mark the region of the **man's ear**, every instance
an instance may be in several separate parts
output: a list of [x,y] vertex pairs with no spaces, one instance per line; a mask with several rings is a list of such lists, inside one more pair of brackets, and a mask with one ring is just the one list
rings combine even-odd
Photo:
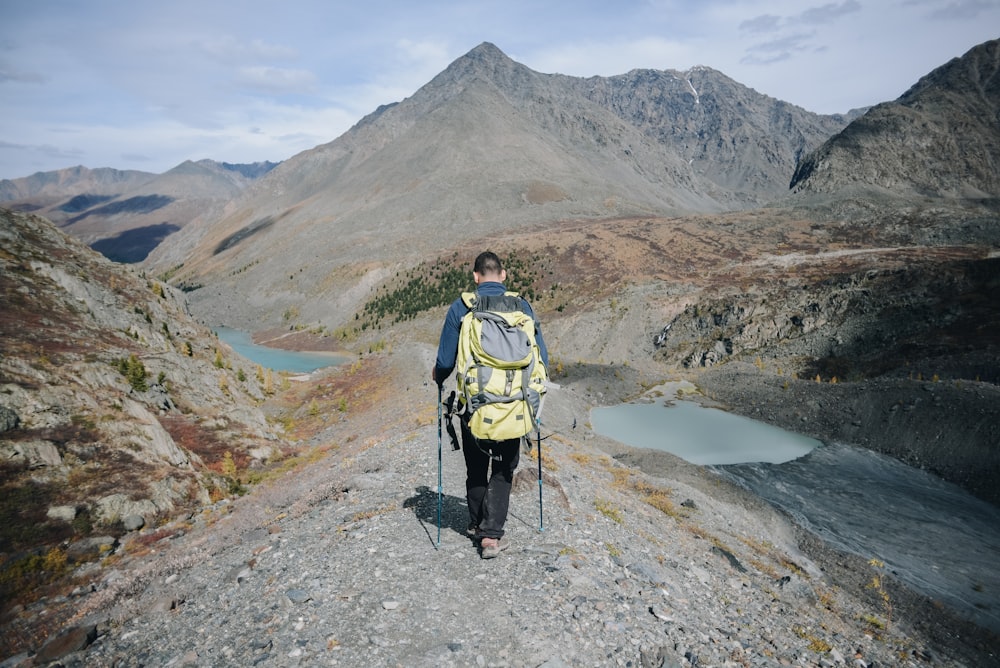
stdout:
[[505,269],[502,269],[500,273],[500,282],[502,283],[506,281],[507,274]]
[[481,277],[479,273],[474,271],[473,274],[474,280],[475,285],[479,285],[481,281]]

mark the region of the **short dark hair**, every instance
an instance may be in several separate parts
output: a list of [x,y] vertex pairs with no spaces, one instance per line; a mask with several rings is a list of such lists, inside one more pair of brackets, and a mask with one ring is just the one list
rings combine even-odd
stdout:
[[499,275],[503,270],[500,258],[493,251],[484,251],[476,259],[474,265],[474,272],[481,275]]

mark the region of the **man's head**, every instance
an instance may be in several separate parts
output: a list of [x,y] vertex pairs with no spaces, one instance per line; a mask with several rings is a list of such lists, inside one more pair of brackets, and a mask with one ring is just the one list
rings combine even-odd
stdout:
[[486,251],[477,256],[475,261],[473,270],[475,282],[477,285],[482,282],[503,282],[506,278],[506,273],[502,266],[500,259],[496,254],[491,251]]

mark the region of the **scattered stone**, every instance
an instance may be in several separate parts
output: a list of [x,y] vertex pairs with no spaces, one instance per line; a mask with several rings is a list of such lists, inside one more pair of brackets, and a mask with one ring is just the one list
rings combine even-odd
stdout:
[[71,522],[77,517],[77,510],[75,506],[53,506],[48,509],[46,515],[51,519],[59,520],[67,522]]
[[122,523],[124,529],[130,532],[142,529],[145,525],[145,520],[142,515],[136,514],[129,514],[123,518]]
[[71,653],[81,651],[91,644],[97,637],[96,625],[74,626],[46,641],[34,658],[34,664],[43,664],[59,660]]
[[177,608],[183,602],[175,597],[167,595],[157,598],[149,607],[149,612],[158,613],[168,612]]
[[290,589],[285,592],[287,597],[293,604],[301,604],[311,600],[311,596],[307,591],[300,589]]
[[734,569],[741,573],[745,573],[748,571],[729,550],[718,546],[713,546],[710,551],[713,553],[723,556]]

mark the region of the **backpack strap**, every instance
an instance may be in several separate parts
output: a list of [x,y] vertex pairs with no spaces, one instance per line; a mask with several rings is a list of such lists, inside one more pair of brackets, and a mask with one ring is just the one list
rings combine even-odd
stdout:
[[501,312],[524,311],[524,307],[518,292],[511,291],[507,291],[502,295],[481,295],[476,292],[463,292],[461,296],[463,302],[469,310],[478,311],[490,311]]

